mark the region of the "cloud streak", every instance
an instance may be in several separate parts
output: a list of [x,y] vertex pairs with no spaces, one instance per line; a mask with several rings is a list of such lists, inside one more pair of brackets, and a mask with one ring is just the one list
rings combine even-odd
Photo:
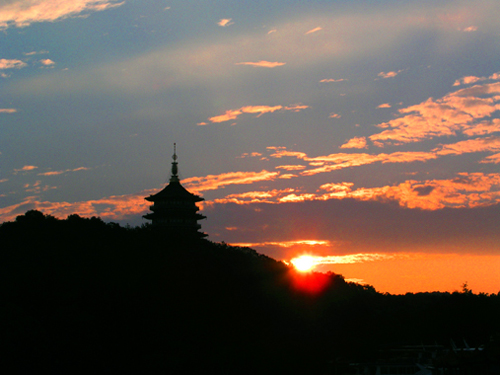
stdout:
[[258,106],[245,106],[238,109],[233,109],[227,110],[224,114],[212,117],[207,120],[213,123],[217,123],[235,120],[242,114],[257,114],[257,118],[266,113],[272,113],[280,110],[297,112],[303,109],[309,108],[305,105],[282,106],[282,105],[273,106],[263,105]]
[[217,175],[209,175],[202,177],[193,177],[185,179],[181,182],[190,190],[195,192],[199,192],[218,189],[230,185],[252,184],[253,183],[263,181],[270,181],[276,179],[280,172],[269,172],[265,170],[259,172],[230,172]]
[[257,67],[274,68],[280,66],[282,66],[286,64],[285,62],[273,62],[262,60],[261,61],[255,62],[239,62],[234,64],[237,65],[247,65]]
[[118,2],[115,0],[14,0],[0,6],[0,29],[4,29],[12,26],[19,27],[26,27],[36,22],[51,22],[70,17],[76,16],[90,12],[103,10],[123,5],[125,2]]
[[90,168],[84,167],[78,167],[80,168],[69,169],[57,171],[51,171],[40,173],[37,174],[40,176],[54,176],[68,173],[73,172],[90,170]]

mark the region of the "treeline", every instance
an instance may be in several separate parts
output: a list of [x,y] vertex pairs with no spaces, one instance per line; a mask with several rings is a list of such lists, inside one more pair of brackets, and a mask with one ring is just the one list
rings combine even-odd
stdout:
[[125,227],[96,218],[85,219],[73,214],[63,221],[33,210],[0,226],[0,366],[19,373],[163,373],[207,373],[213,370],[223,373],[329,373],[333,362],[374,359],[380,349],[403,344],[448,344],[452,339],[460,343],[465,339],[470,346],[489,345],[500,332],[500,295],[475,294],[467,289],[453,293],[423,293],[398,296],[378,293],[373,287],[346,282],[342,276],[332,273],[299,274],[286,265],[252,250],[193,238],[173,238],[147,225],[140,227]]

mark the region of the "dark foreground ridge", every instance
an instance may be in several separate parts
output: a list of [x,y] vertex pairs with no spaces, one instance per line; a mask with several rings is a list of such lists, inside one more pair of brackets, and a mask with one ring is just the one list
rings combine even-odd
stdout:
[[440,345],[448,349],[452,342],[468,344],[470,348],[483,347],[471,356],[465,356],[456,351],[443,352],[441,368],[473,374],[498,374],[500,353],[497,337],[500,332],[500,295],[475,294],[465,288],[456,293],[422,293],[399,296],[377,293],[373,287],[346,282],[341,275],[316,273],[300,275],[284,264],[247,248],[234,247],[197,238],[172,238],[149,226],[132,228],[104,222],[98,218],[85,219],[75,215],[59,220],[36,211],[29,211],[14,221],[0,225],[0,369],[4,373],[87,374],[91,373],[190,374],[218,373],[223,374],[343,374],[353,370],[351,362],[376,363],[389,349],[406,345]]

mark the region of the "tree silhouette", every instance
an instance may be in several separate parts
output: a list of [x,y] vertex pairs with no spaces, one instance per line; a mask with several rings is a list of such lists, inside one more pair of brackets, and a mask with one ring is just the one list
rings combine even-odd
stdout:
[[[473,347],[489,343],[490,337],[500,334],[500,295],[473,294],[465,284],[461,293],[424,293],[401,295],[380,294],[373,287],[348,282],[340,275],[333,273],[300,274],[286,265],[246,247],[235,247],[198,238],[170,238],[148,225],[133,228],[105,222],[96,217],[88,218],[72,215],[63,220],[32,210],[0,226],[0,315],[1,349],[0,368],[9,369],[8,373],[87,373],[91,372],[122,373],[188,373],[216,371],[222,373],[334,373],[330,363],[373,360],[382,349],[403,344],[442,343],[447,346],[451,339],[461,343],[464,338]],[[491,344],[486,353],[495,353],[497,346]]]

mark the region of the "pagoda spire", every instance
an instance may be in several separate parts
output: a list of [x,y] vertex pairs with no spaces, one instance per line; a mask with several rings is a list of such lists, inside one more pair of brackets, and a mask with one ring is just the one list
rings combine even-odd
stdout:
[[170,183],[175,182],[179,182],[178,170],[178,166],[176,151],[176,143],[174,143],[174,153],[172,157],[173,159],[171,170],[171,176],[169,181]]

